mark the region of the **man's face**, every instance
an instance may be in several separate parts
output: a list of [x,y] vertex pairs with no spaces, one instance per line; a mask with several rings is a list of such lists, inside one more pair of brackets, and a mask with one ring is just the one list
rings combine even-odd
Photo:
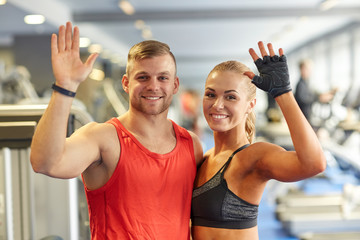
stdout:
[[131,67],[129,70],[129,74],[123,77],[123,88],[129,95],[130,108],[148,115],[157,115],[162,113],[166,113],[171,103],[173,95],[178,91],[179,81],[176,75],[175,64],[171,56],[169,55],[164,55],[143,59],[132,62]]

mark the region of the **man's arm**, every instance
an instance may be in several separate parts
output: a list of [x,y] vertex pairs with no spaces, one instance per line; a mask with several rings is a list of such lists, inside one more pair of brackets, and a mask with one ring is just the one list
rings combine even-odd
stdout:
[[[62,178],[69,178],[77,176],[93,162],[100,158],[99,145],[97,141],[96,134],[92,134],[91,125],[96,123],[90,124],[82,128],[78,133],[67,139],[66,134],[67,124],[73,98],[58,92],[54,90],[48,106],[39,122],[34,135],[31,147],[31,154],[30,158],[34,171],[46,174],[50,176]],[[51,55],[53,70],[56,81],[56,85],[69,91],[76,92],[79,84],[85,80],[90,72],[98,54],[91,54],[85,63],[81,62],[79,50],[79,31],[76,26],[73,33],[71,23],[69,22],[64,26],[60,26],[59,31],[59,36],[53,34],[51,40]]]

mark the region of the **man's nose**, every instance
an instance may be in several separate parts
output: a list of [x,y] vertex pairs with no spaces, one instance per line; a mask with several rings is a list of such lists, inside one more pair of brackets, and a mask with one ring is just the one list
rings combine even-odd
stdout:
[[155,90],[159,89],[160,83],[157,79],[156,77],[151,77],[148,82],[147,88],[150,90]]

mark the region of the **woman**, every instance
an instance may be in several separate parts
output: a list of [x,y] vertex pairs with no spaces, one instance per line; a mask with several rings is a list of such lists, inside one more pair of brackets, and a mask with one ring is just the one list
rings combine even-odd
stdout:
[[[249,51],[261,75],[256,77],[245,65],[235,61],[230,61],[219,64],[210,73],[206,81],[203,103],[203,111],[208,124],[213,131],[215,146],[205,154],[205,159],[198,171],[192,201],[192,236],[194,240],[223,239],[229,240],[236,239],[258,239],[257,218],[259,204],[267,181],[271,179],[287,182],[296,181],[311,177],[323,171],[326,166],[326,161],[320,144],[315,134],[296,103],[290,86],[288,70],[283,50],[279,48],[279,56],[275,55],[272,45],[268,43],[269,57],[262,42],[258,43],[263,59],[259,58],[253,49]],[[260,142],[253,143],[255,129],[254,120],[255,122],[254,108],[256,104],[256,86],[270,93],[276,100],[288,124],[295,151],[287,151],[281,147],[270,143]]]

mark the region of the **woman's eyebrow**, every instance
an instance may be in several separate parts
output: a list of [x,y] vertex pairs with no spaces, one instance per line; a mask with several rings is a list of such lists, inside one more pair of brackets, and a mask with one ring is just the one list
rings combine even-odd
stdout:
[[216,91],[215,90],[209,87],[206,87],[206,90]]
[[[225,93],[229,93],[233,92],[238,93],[238,91],[234,90],[227,90],[223,92]],[[215,90],[209,87],[208,87],[204,90],[208,90],[216,92],[215,91]]]
[[238,91],[234,90],[227,90],[223,93],[229,93],[233,92],[238,93]]

